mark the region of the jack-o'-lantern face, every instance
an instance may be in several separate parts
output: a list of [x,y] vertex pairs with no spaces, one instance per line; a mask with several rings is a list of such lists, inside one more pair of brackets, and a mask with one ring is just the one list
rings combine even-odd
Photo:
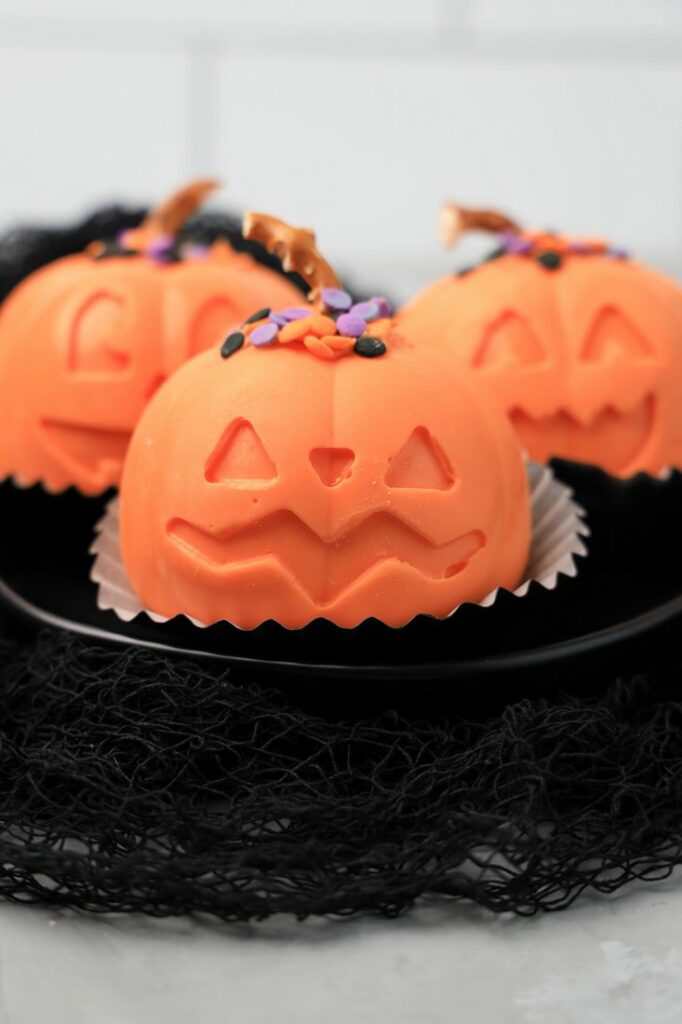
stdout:
[[[121,550],[132,587],[147,608],[166,617],[182,613],[208,624],[223,619],[248,629],[270,619],[295,629],[320,616],[348,628],[372,616],[399,627],[420,612],[443,616],[463,600],[480,600],[497,586],[515,587],[525,566],[530,538],[528,490],[520,449],[506,420],[481,389],[457,378],[451,358],[428,355],[406,346],[394,330],[383,298],[354,305],[317,249],[314,234],[263,214],[247,214],[243,232],[282,257],[284,267],[301,273],[310,286],[311,307],[257,312],[226,339],[220,351],[207,352],[186,364],[155,396],[141,419],[128,452],[121,489]],[[452,394],[457,396],[457,415],[452,415]]]
[[546,239],[556,257],[544,263],[531,255],[511,251],[465,274],[441,280],[410,301],[399,316],[400,328],[416,344],[445,349],[489,386],[512,421],[525,447],[533,459],[543,461],[555,456],[596,464],[616,475],[627,476],[641,470],[656,473],[670,465],[682,465],[682,291],[660,275],[606,252],[581,253],[561,250],[561,239]]
[[[0,316],[0,407],[3,416],[0,437],[0,478],[11,475],[22,485],[39,481],[56,492],[72,484],[85,494],[95,494],[119,482],[124,455],[138,417],[157,386],[191,356],[221,342],[230,327],[256,306],[271,302],[285,305],[301,298],[299,291],[282,278],[220,242],[201,251],[173,248],[172,239],[160,239],[153,228],[145,238],[145,226],[122,243],[57,261],[31,276],[8,298]],[[189,213],[186,191],[183,215]]]
[[528,498],[521,454],[507,423],[479,388],[457,378],[448,359],[407,348],[389,349],[380,359],[364,359],[354,353],[337,361],[317,358],[296,341],[267,349],[245,347],[226,360],[211,351],[188,363],[157,395],[143,415],[128,453],[121,491],[121,532],[123,556],[133,587],[148,608],[168,616],[182,612],[206,623],[224,619],[249,629],[270,618],[296,629],[319,615],[347,627],[374,615],[397,627],[421,611],[443,616],[463,600],[479,600],[497,586],[516,586],[526,561],[529,536]]

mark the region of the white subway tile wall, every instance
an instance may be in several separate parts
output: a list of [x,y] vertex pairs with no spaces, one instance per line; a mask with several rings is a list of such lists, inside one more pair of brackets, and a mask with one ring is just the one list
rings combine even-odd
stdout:
[[116,4],[79,0],[2,0],[0,7],[0,88],[4,103],[0,175],[0,225],[28,219],[64,220],[113,197],[136,202],[156,198],[191,174],[218,174],[225,182],[224,204],[268,210],[316,229],[323,251],[356,278],[404,297],[453,263],[437,246],[436,219],[440,199],[450,197],[477,204],[496,204],[530,224],[607,236],[655,264],[682,277],[682,4],[677,0],[367,0],[253,0],[249,3],[226,0],[117,0]]

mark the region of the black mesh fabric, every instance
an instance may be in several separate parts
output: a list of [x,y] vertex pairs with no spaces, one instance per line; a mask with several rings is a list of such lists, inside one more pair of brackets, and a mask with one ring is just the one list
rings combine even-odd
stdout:
[[[618,677],[605,665],[600,678],[559,693],[534,681],[527,689],[517,680],[514,698],[480,710],[432,706],[416,713],[386,699],[384,710],[356,699],[353,715],[318,699],[313,708],[291,692],[265,688],[204,661],[177,660],[137,648],[99,647],[55,630],[31,636],[0,611],[0,897],[100,912],[141,911],[158,916],[202,911],[226,920],[254,920],[281,912],[302,917],[313,914],[400,913],[419,900],[472,901],[493,911],[526,914],[564,908],[585,891],[611,892],[633,880],[665,878],[682,859],[682,653],[672,647],[644,674]],[[630,571],[655,574],[655,560],[680,558],[678,501],[639,484],[650,522],[629,504],[621,511],[608,488],[593,483],[589,517],[594,528],[590,566],[617,566],[625,550]],[[144,211],[111,207],[66,230],[23,228],[0,237],[0,299],[29,271],[139,221]],[[207,213],[192,226],[200,239],[237,231],[236,221]]]
[[[4,300],[11,290],[30,273],[59,258],[82,251],[93,241],[114,239],[121,230],[139,225],[147,212],[145,208],[113,204],[101,207],[74,223],[63,225],[19,225],[0,233],[0,302]],[[226,238],[236,251],[247,252],[259,263],[284,275],[305,293],[309,288],[297,274],[284,274],[280,261],[260,244],[244,238],[241,232],[241,219],[237,214],[216,210],[206,210],[189,219],[178,235],[178,240],[208,244],[220,238]],[[356,287],[355,283],[344,276],[344,285],[356,300],[374,294],[371,290]]]
[[682,858],[682,704],[678,664],[651,675],[613,680],[600,696],[521,699],[479,718],[442,714],[415,721],[389,709],[366,719],[340,720],[304,709],[282,692],[231,681],[229,674],[137,649],[103,649],[50,630],[23,644],[10,639],[4,627],[0,681],[0,895],[15,901],[39,901],[92,911],[141,911],[155,915],[205,912],[227,920],[261,919],[273,914],[399,914],[419,899],[468,900],[493,910],[527,914],[566,907],[585,890],[611,892],[632,880],[664,878]]
[[[62,226],[52,225],[19,225],[0,234],[0,302],[26,276],[43,266],[59,258],[82,251],[93,241],[112,239],[122,230],[136,226],[141,222],[146,212],[143,207],[103,206],[75,223]],[[179,239],[207,244],[219,238],[226,238],[236,250],[249,252],[258,262],[282,273],[280,262],[260,245],[243,238],[238,216],[218,211],[207,211],[191,218],[179,234]],[[285,275],[304,291],[306,286],[297,275]]]

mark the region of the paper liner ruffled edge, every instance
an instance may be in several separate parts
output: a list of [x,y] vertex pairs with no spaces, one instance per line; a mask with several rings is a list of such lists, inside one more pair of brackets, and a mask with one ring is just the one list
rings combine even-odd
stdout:
[[[553,590],[561,576],[576,577],[578,570],[575,557],[588,555],[584,540],[590,532],[585,520],[585,512],[575,500],[571,489],[557,479],[549,468],[528,462],[527,467],[530,495],[532,531],[528,566],[525,580],[510,593],[517,597],[524,597],[534,581],[547,590]],[[143,613],[156,623],[168,622],[169,618],[144,607],[130,585],[121,556],[119,538],[119,499],[116,495],[108,504],[105,514],[95,526],[95,538],[89,550],[95,557],[89,578],[97,585],[97,607],[103,611],[113,611],[123,622],[129,622]],[[477,604],[482,607],[489,607],[495,603],[501,588],[496,588]],[[183,616],[199,628],[206,628],[208,624],[187,616]],[[461,603],[443,618],[448,618],[461,608]]]

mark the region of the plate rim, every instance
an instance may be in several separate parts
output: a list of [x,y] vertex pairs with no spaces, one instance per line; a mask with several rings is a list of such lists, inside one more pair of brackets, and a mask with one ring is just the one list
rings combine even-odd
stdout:
[[181,646],[145,639],[92,626],[46,611],[21,596],[0,577],[0,600],[15,612],[19,612],[29,620],[82,636],[122,645],[130,645],[180,656],[194,657],[242,667],[252,666],[268,676],[290,677],[295,674],[301,681],[315,672],[328,679],[370,679],[374,682],[395,682],[418,678],[431,681],[454,681],[459,677],[473,677],[537,667],[599,651],[623,641],[629,641],[682,615],[682,593],[644,612],[613,625],[570,639],[500,655],[455,661],[393,665],[341,665],[266,659]]

